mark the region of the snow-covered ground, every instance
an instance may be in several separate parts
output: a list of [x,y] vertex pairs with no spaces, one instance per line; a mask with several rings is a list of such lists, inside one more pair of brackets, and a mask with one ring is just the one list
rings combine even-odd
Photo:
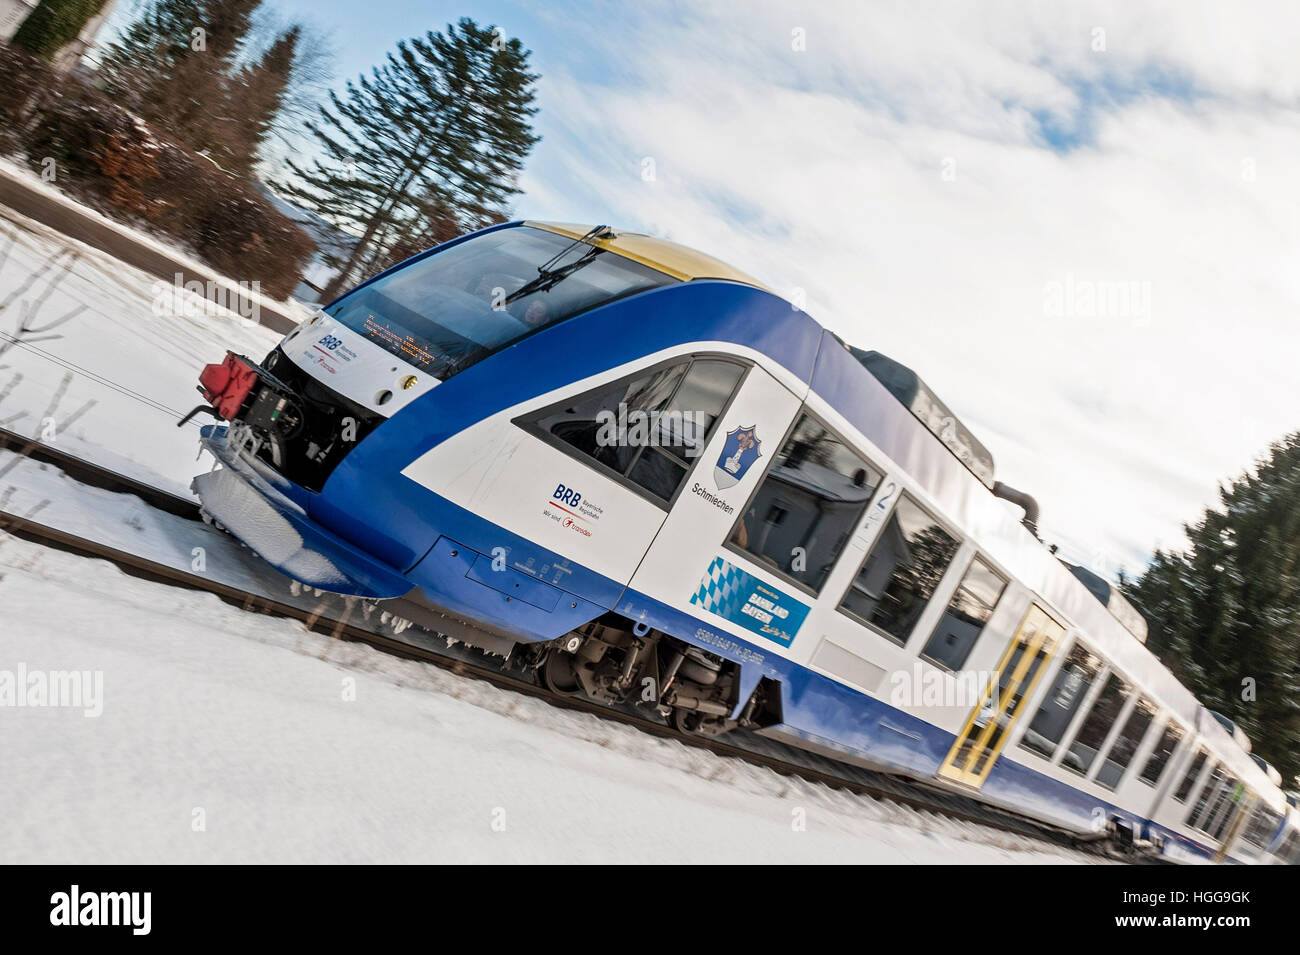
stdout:
[[69,240],[33,222],[0,216],[0,426],[48,440],[52,434],[58,445],[158,486],[185,493],[196,469],[197,429],[206,417],[178,430],[174,422],[202,400],[196,390],[198,373],[206,363],[220,361],[228,348],[261,359],[282,335],[196,299],[180,300],[163,290],[168,285],[83,244]]
[[[7,862],[425,861],[1094,863],[1095,859],[1007,834],[791,779],[373,650],[311,633],[298,624],[242,612],[207,595],[130,578],[108,563],[51,551],[0,533],[0,859]],[[195,471],[196,431],[174,427],[175,417],[198,402],[194,376],[228,347],[260,357],[279,337],[227,313],[192,317],[158,312],[154,279],[36,226],[20,227],[0,216],[0,425],[37,436],[52,419],[58,444],[164,487],[184,491]],[[87,674],[78,706],[22,705],[39,699],[16,690],[73,670]],[[22,477],[32,486],[9,497],[57,496],[58,482],[19,468],[0,478],[0,498]],[[141,533],[153,526],[126,503],[99,492],[104,508]],[[36,331],[12,341],[24,322]]]
[[211,596],[132,579],[105,562],[82,559],[10,538],[0,541],[0,604],[4,605],[1,670],[100,672],[103,688],[76,707],[0,707],[5,769],[0,776],[0,858],[10,862],[707,862],[1054,863],[1096,860],[1015,836],[784,777],[439,670],[308,632],[298,624],[247,614]]

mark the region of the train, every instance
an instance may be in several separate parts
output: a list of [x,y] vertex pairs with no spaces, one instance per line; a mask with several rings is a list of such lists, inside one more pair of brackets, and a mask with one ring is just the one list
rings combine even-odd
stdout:
[[523,220],[495,225],[439,245],[364,281],[299,324],[261,361],[232,353],[200,372],[201,445],[215,460],[192,484],[206,516],[302,585],[367,601],[397,620],[478,648],[556,691],[611,705],[643,707],[686,734],[755,733],[853,765],[908,777],[1135,856],[1180,863],[1300,863],[1300,819],[1276,769],[1256,756],[1241,728],[1202,705],[1145,646],[1146,622],[1115,588],[1085,568],[1068,564],[1039,538],[1035,499],[996,479],[992,455],[927,384],[900,362],[851,345],[764,284],[714,257],[662,238],[606,227]]

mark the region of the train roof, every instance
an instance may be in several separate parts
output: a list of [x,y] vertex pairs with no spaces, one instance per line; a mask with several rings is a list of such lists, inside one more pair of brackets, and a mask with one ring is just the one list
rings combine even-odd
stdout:
[[1148,624],[1139,611],[1114,587],[1107,581],[1087,568],[1062,561],[1065,565],[1093,595],[1101,603],[1141,642],[1145,644],[1148,636]]
[[987,487],[994,488],[994,461],[991,453],[963,424],[913,370],[877,351],[867,351],[848,345],[851,354],[950,451]]
[[[685,281],[696,279],[716,279],[736,282],[769,291],[773,291],[753,277],[715,257],[672,241],[635,232],[616,230],[612,236],[589,241],[593,244]],[[526,220],[525,225],[578,239],[586,236],[595,227],[581,224],[545,222]]]

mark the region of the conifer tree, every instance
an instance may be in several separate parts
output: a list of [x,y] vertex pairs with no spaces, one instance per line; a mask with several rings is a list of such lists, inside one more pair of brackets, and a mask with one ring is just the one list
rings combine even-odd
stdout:
[[98,74],[103,85],[114,99],[136,112],[145,112],[145,106],[161,88],[172,82],[180,64],[193,52],[194,30],[199,28],[205,17],[207,0],[150,0],[137,17],[123,29],[119,37],[104,47]]
[[[261,10],[262,0],[152,0],[107,48],[99,71],[100,83],[113,98],[142,117],[159,132],[209,157],[217,166],[241,178],[250,178],[273,124],[285,122],[286,107],[300,108],[322,71],[320,61],[325,52],[317,37],[306,37],[300,25],[278,30]],[[259,56],[259,37],[270,34],[275,38]],[[306,47],[307,83],[299,82]]]
[[1289,788],[1296,788],[1295,776],[1300,772],[1300,432],[1275,443],[1256,467],[1220,491],[1220,507],[1208,509],[1198,524],[1185,528],[1190,545],[1184,552],[1158,552],[1142,577],[1124,589],[1147,618],[1150,628],[1148,646],[1209,706],[1238,723],[1252,739],[1253,751],[1280,769]]
[[258,61],[238,71],[231,81],[225,120],[223,165],[242,177],[248,177],[283,105],[288,91],[301,29],[294,25],[281,34]]
[[191,148],[217,157],[231,154],[230,127],[242,108],[231,88],[231,74],[252,26],[252,17],[262,0],[153,0],[143,12],[105,52],[100,72],[108,92],[151,124]]
[[517,190],[516,177],[536,140],[530,122],[536,75],[528,71],[528,52],[517,39],[506,40],[499,29],[483,28],[467,17],[439,32],[401,42],[383,65],[347,85],[342,94],[331,92],[328,106],[321,106],[319,119],[307,124],[323,154],[308,166],[289,161],[292,180],[278,185],[280,191],[358,238],[351,249],[338,252],[331,263],[340,270],[325,291],[327,299],[360,276],[376,271],[413,237],[464,231],[500,218],[503,205]]

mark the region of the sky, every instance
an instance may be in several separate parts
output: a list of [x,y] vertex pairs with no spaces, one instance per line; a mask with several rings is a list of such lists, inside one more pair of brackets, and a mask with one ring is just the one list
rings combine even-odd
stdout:
[[[1183,528],[1277,438],[1300,427],[1300,217],[1300,59],[1294,52],[1300,9],[1268,3],[976,3],[972,2],[562,3],[419,0],[266,0],[277,16],[304,21],[333,38],[337,83],[370,68],[398,41],[466,16],[501,27],[534,52],[540,142],[529,159],[513,209],[516,217],[594,222],[665,236],[712,253],[755,275],[859,348],[880,350],[915,369],[993,452],[999,478],[1040,500],[1043,537],[1101,574],[1139,571],[1155,548],[1182,548]],[[141,1],[123,0],[119,20]]]

